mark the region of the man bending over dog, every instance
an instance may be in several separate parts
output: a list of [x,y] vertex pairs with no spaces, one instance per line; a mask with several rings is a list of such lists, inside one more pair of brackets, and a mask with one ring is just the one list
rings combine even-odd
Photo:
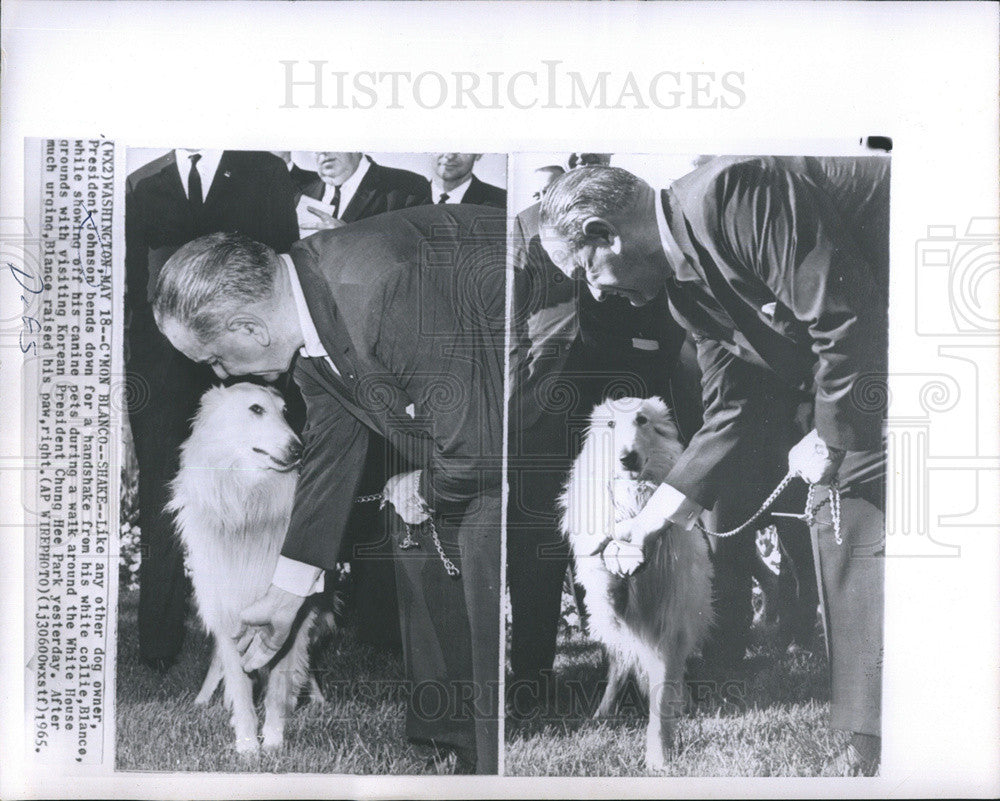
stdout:
[[[742,519],[753,513],[787,469],[817,487],[811,531],[831,667],[831,725],[854,733],[843,756],[845,772],[872,775],[879,763],[884,562],[884,403],[873,402],[887,367],[888,219],[888,158],[716,158],[660,192],[625,170],[608,167],[581,168],[558,178],[549,188],[541,207],[542,244],[564,274],[584,277],[596,298],[620,295],[638,307],[666,294],[673,317],[694,335],[702,374],[704,423],[672,471],[639,514],[620,525],[604,554],[606,563],[627,574],[642,561],[642,539],[671,521],[691,528],[702,509],[718,509],[744,485],[758,486],[753,504],[744,506]],[[777,446],[785,447],[788,465],[773,457]],[[836,479],[842,502],[830,488]]]
[[[323,569],[333,569],[366,454],[368,430],[385,436],[409,467],[386,484],[386,498],[423,547],[396,552],[406,672],[411,688],[406,735],[457,755],[456,769],[497,773],[500,562],[500,501],[502,430],[505,246],[504,216],[484,208],[442,205],[400,210],[311,236],[283,255],[239,235],[210,235],[184,246],[164,266],[154,291],[156,322],[173,345],[194,361],[207,363],[221,377],[252,374],[271,381],[291,365],[308,407],[303,456],[292,518],[270,590],[242,613],[243,628],[236,636],[247,671],[268,663],[285,642],[305,597],[321,587]],[[439,534],[440,557],[430,532]]]

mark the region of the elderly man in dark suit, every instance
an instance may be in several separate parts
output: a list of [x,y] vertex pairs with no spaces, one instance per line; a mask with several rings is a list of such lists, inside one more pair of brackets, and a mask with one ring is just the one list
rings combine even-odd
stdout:
[[[617,295],[640,307],[666,291],[674,318],[695,335],[702,374],[705,421],[664,483],[636,517],[621,524],[604,554],[606,562],[625,574],[642,563],[641,541],[670,520],[690,528],[701,511],[718,505],[736,485],[785,472],[773,455],[787,446],[788,471],[817,486],[818,511],[811,529],[831,666],[831,726],[854,732],[844,756],[851,772],[876,772],[880,754],[885,462],[883,438],[884,408],[866,387],[885,380],[887,361],[888,225],[888,159],[722,158],[709,162],[660,193],[624,169],[589,167],[568,174],[550,186],[542,207],[543,244],[564,273],[583,276],[596,297]],[[770,478],[758,495],[762,501],[770,487]]]
[[[463,764],[483,773],[497,772],[500,531],[505,259],[504,215],[466,206],[411,208],[324,232],[296,244],[287,256],[240,237],[211,236],[183,248],[164,267],[155,291],[156,320],[168,338],[195,361],[208,364],[219,375],[254,375],[269,380],[297,360],[294,374],[307,403],[304,452],[292,519],[270,591],[243,613],[244,631],[238,636],[248,670],[266,663],[283,644],[304,598],[316,589],[324,569],[333,569],[366,454],[369,430],[392,442],[403,470],[386,484],[386,498],[423,547],[397,551],[405,666],[411,689],[406,731],[411,739],[455,750]],[[233,282],[249,271],[256,277],[253,287]]]
[[[305,222],[317,229],[335,226],[337,222],[350,223],[390,211],[431,203],[430,184],[424,177],[409,171],[380,165],[362,153],[336,152],[316,152],[317,171],[295,169],[294,177],[303,197],[320,201],[332,208],[330,212],[319,209],[300,211],[300,224],[307,234]],[[307,219],[306,214],[316,219]]]
[[[143,385],[128,409],[138,462],[139,516],[143,554],[140,571],[140,595],[138,617],[140,658],[148,664],[163,670],[174,661],[183,641],[187,590],[182,556],[170,516],[163,511],[168,498],[168,485],[178,470],[178,447],[190,433],[189,424],[201,395],[211,384],[214,376],[206,367],[192,363],[170,345],[155,325],[149,297],[163,263],[179,247],[206,233],[239,231],[283,251],[298,238],[293,187],[280,159],[263,152],[174,150],[131,173],[126,183],[126,338],[128,347],[126,368],[131,380]],[[300,417],[305,415],[296,389],[285,396]]]
[[439,153],[434,155],[434,176],[432,180],[432,198],[434,203],[484,205],[506,210],[507,194],[504,189],[482,181],[473,172],[474,165],[481,158],[482,154],[474,153]]

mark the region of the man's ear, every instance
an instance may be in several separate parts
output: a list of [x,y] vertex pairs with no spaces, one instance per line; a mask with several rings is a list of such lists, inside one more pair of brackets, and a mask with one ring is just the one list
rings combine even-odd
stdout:
[[271,336],[266,322],[260,317],[240,312],[229,319],[226,327],[228,331],[241,333],[251,338],[260,346],[267,347],[271,344]]
[[621,253],[621,236],[615,225],[604,218],[595,216],[586,219],[583,224],[582,229],[587,239],[609,248],[616,253]]

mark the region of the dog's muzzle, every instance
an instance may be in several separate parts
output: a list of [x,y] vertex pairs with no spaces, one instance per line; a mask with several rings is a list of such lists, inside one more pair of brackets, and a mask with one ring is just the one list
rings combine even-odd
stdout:
[[632,473],[637,473],[641,467],[640,462],[640,458],[639,453],[633,450],[623,454],[620,458],[620,463],[624,469]]
[[288,472],[296,468],[300,464],[303,448],[301,443],[297,438],[287,445],[281,459],[277,458],[272,454],[260,448],[253,448],[255,452],[268,456],[274,465],[271,469],[281,472]]

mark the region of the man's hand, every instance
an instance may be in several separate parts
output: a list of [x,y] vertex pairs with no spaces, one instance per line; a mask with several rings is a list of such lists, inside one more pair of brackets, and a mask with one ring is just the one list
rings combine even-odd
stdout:
[[316,217],[317,221],[314,225],[310,226],[320,230],[338,228],[347,224],[345,222],[331,215],[320,209],[311,206],[307,206],[307,211]]
[[828,446],[814,429],[790,450],[788,459],[789,471],[803,478],[807,483],[829,485],[836,476],[846,451]]
[[701,509],[699,505],[668,484],[661,484],[650,498],[642,510],[634,518],[616,522],[614,540],[641,545],[647,536],[664,528],[669,521],[688,529],[693,526]]
[[262,667],[272,659],[288,638],[297,613],[305,599],[281,589],[272,584],[264,596],[242,611],[240,618],[241,625],[239,630],[232,636],[242,657],[243,669],[248,672]]
[[397,515],[406,523],[412,525],[418,525],[429,519],[430,515],[425,502],[420,496],[419,491],[420,480],[422,471],[418,470],[391,477],[387,482],[383,491],[383,506],[387,503],[392,505]]

